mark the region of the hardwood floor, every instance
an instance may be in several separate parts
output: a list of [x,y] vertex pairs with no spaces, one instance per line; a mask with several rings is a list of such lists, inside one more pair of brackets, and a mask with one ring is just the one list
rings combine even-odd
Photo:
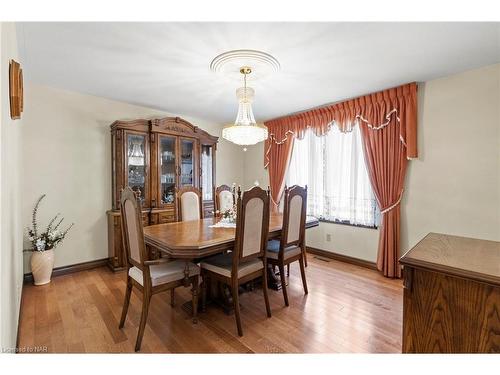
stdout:
[[[153,296],[143,341],[141,352],[178,353],[253,353],[386,352],[401,353],[402,319],[402,281],[385,278],[373,270],[333,260],[326,261],[309,254],[307,273],[309,294],[304,297],[298,265],[292,265],[288,288],[290,307],[284,307],[282,292],[269,291],[273,318],[266,317],[263,295],[260,287],[241,295],[240,300],[244,337],[238,337],[234,317],[225,315],[217,306],[207,306],[207,312],[199,314],[199,324],[192,324],[191,318],[180,306],[191,297],[188,287],[176,289],[176,306],[170,307],[170,293],[163,293]],[[124,329],[118,329],[125,288],[125,272],[113,273],[104,267],[56,277],[46,286],[25,285],[23,292],[23,307],[20,319],[19,347],[45,347],[49,353],[77,352],[133,352],[141,311],[141,300],[134,291]]]

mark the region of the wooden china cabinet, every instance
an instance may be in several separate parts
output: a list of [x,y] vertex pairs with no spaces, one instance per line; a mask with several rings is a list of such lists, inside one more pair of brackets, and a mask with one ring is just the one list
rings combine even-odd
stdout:
[[[178,213],[176,191],[181,187],[192,186],[200,189],[202,193],[204,217],[213,215],[214,207],[215,173],[215,155],[218,138],[178,117],[168,117],[150,120],[116,121],[111,125],[112,143],[112,210],[107,212],[108,222],[108,248],[110,268],[116,271],[124,268],[126,264],[124,251],[122,245],[120,215],[120,191],[128,185],[135,191],[142,204],[143,226],[178,221]],[[151,254],[152,258],[157,254]]]

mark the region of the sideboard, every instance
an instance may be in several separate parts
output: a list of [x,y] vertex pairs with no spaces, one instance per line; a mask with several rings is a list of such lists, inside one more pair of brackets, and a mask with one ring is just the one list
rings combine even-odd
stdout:
[[400,263],[404,266],[403,339],[402,353],[500,353],[500,242],[460,237],[443,234],[430,233],[413,248],[400,258]]

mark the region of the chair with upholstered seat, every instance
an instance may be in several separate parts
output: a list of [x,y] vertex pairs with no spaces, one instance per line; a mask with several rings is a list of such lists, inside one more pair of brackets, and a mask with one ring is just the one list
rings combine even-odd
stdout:
[[149,306],[152,295],[179,287],[192,285],[193,323],[197,322],[198,293],[200,268],[192,263],[181,261],[171,261],[166,258],[151,261],[147,260],[147,253],[145,247],[140,205],[132,188],[128,187],[122,190],[120,202],[123,244],[126,250],[128,267],[126,292],[119,328],[123,328],[129,306],[132,288],[136,286],[142,293],[142,311],[135,348],[136,352],[140,349],[148,314]]
[[188,186],[177,190],[177,194],[179,215],[178,214],[179,221],[184,221],[199,220],[203,218],[202,209],[202,195],[200,190],[192,186]]
[[236,234],[235,247],[231,253],[217,255],[203,260],[200,265],[203,279],[202,300],[203,310],[205,307],[207,282],[212,279],[227,285],[231,288],[238,334],[242,337],[243,333],[241,322],[238,290],[240,285],[262,276],[262,284],[266,308],[267,316],[271,318],[271,312],[268,295],[266,270],[267,266],[265,253],[267,244],[269,225],[269,192],[258,187],[254,187],[244,193],[242,198],[240,189],[238,189]]
[[215,193],[215,211],[219,214],[233,207],[235,203],[235,199],[234,194],[232,190],[229,186],[225,185],[221,185],[216,188]]
[[286,287],[285,266],[289,267],[292,262],[299,261],[304,293],[308,294],[307,282],[305,272],[305,229],[306,217],[307,195],[307,185],[305,188],[295,185],[288,189],[285,186],[285,193],[282,232],[280,240],[272,240],[268,242],[267,249],[267,259],[268,263],[274,266],[278,266],[279,270],[285,305],[289,306],[288,296]]

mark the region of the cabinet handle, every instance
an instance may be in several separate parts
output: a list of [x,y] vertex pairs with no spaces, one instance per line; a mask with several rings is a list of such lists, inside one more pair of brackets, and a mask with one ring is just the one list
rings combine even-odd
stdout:
[[156,200],[154,197],[151,202],[152,207],[156,207]]

